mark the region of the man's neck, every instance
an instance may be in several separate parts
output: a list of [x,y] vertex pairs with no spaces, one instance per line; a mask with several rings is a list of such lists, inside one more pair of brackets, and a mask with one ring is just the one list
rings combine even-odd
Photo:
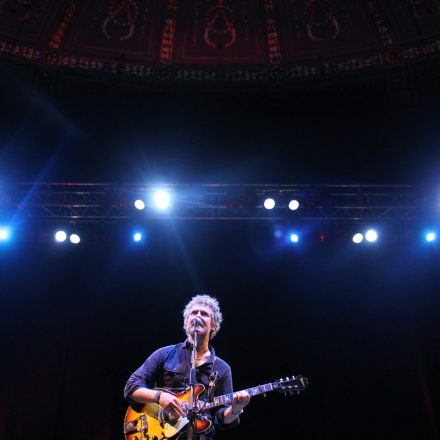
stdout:
[[[198,355],[202,355],[208,351],[209,349],[209,335],[208,337],[201,338],[203,339],[198,338],[197,343],[197,353]],[[193,342],[191,336],[189,339],[191,343]]]
[[197,353],[198,355],[202,355],[208,351],[209,350],[209,346],[207,342],[206,344],[199,344],[197,347]]

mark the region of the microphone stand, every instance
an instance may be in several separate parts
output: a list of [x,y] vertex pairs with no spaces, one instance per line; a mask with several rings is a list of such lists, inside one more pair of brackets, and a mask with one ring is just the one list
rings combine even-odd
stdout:
[[189,423],[187,431],[187,440],[192,440],[194,435],[194,424],[196,417],[196,405],[195,396],[196,374],[196,364],[197,348],[197,344],[198,322],[196,317],[193,321],[194,332],[193,335],[193,347],[191,357],[191,365],[189,387],[190,385],[190,398],[188,415]]

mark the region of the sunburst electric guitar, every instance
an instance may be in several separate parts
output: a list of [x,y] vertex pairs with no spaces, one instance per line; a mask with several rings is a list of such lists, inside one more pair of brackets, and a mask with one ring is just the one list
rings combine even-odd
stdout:
[[[182,429],[190,423],[188,416],[190,400],[190,387],[178,394],[167,390],[163,390],[174,394],[182,403],[184,412],[184,416],[176,418],[171,417],[164,408],[157,404],[153,403],[149,403],[144,405],[140,412],[136,412],[130,406],[127,410],[124,421],[124,434],[126,440],[151,440],[178,439],[186,434],[186,430]],[[215,397],[212,402],[205,402],[197,399],[205,390],[205,386],[201,384],[196,384],[194,392],[194,396],[197,415],[194,424],[194,434],[199,435],[205,433],[210,429],[212,422],[203,413],[213,408],[224,405],[230,405],[233,400],[233,393]],[[280,391],[286,394],[298,394],[306,389],[308,382],[304,376],[292,376],[274,382],[246,389],[251,397],[273,391]]]

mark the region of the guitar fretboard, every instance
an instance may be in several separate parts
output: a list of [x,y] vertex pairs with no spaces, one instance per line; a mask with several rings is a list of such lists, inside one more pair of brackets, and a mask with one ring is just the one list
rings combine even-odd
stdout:
[[[228,405],[232,404],[234,393],[230,393],[220,396],[214,397],[213,402],[210,402],[203,405],[204,409],[210,409],[222,405]],[[267,384],[261,385],[243,390],[248,392],[251,397],[273,391],[273,386],[272,382]]]

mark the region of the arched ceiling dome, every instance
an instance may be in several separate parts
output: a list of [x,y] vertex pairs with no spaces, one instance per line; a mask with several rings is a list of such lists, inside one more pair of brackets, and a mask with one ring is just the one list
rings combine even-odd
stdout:
[[93,72],[122,73],[130,77],[170,79],[184,81],[255,81],[279,78],[290,80],[376,68],[385,68],[435,57],[440,54],[440,0],[172,0],[0,0],[0,55],[63,69],[71,69]]

